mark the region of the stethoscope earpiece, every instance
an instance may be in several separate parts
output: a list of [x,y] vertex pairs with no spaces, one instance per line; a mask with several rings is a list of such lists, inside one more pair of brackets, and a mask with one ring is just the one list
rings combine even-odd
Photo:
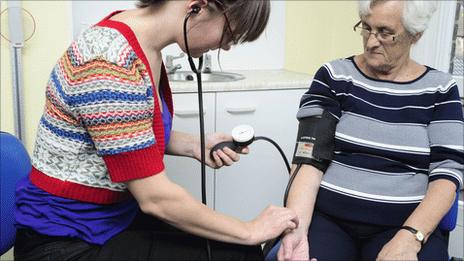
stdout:
[[193,7],[192,5],[192,10],[190,12],[193,14],[198,14],[200,12],[201,8],[200,6],[194,5]]
[[[189,43],[188,45],[187,27],[188,19],[194,14],[198,14],[202,8],[198,5],[193,5],[191,10],[185,17],[183,26],[184,40],[185,46],[188,57],[188,61],[192,71],[196,74],[197,74],[197,77],[201,77],[201,72],[203,64],[203,56],[199,56],[199,65],[197,69],[197,67],[193,61],[193,59],[190,52]],[[200,85],[201,85],[201,81],[197,81]]]

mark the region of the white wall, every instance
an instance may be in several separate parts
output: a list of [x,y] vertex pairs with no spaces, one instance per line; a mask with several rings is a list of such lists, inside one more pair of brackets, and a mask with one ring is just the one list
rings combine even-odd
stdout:
[[[285,22],[285,1],[271,1],[271,8],[272,8],[270,20],[267,28],[264,34],[256,41],[252,43],[247,43],[240,46],[233,47],[229,52],[221,51],[221,63],[223,70],[239,70],[262,69],[282,69],[284,65]],[[75,37],[84,29],[90,25],[96,23],[113,11],[134,8],[135,1],[72,1],[73,27],[73,34]],[[175,45],[170,45],[163,51],[163,55],[177,55],[182,51]],[[217,59],[217,52],[210,52],[213,64],[213,70],[219,70]],[[187,58],[174,61],[182,65],[183,70],[190,70],[188,65]]]
[[451,58],[451,45],[454,27],[454,20],[456,8],[456,0],[450,1],[438,1],[437,9],[430,22],[428,27],[419,41],[413,48],[411,54],[412,58],[422,64],[425,64],[442,71],[448,72]]
[[[453,36],[456,8],[456,0],[450,1],[438,1],[438,6],[424,34],[417,44],[412,48],[411,57],[420,63],[425,64],[441,71],[448,72],[450,67],[451,51]],[[460,96],[464,98],[464,94],[463,77],[455,75],[454,77],[457,83],[460,94]]]
[[78,36],[80,32],[91,25],[96,23],[112,12],[118,10],[123,10],[128,9],[135,8],[135,1],[72,1],[72,28],[74,37]]

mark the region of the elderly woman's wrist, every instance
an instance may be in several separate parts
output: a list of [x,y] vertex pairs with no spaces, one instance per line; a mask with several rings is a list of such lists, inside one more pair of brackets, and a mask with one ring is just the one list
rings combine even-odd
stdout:
[[306,225],[299,224],[299,226],[297,228],[289,230],[284,231],[283,235],[292,234],[293,234],[301,236],[307,236],[309,231],[309,226],[304,226]]
[[397,233],[395,237],[403,242],[407,243],[407,244],[411,247],[409,248],[417,253],[421,250],[422,246],[422,243],[418,241],[414,235],[410,232],[406,230],[402,229],[400,229]]

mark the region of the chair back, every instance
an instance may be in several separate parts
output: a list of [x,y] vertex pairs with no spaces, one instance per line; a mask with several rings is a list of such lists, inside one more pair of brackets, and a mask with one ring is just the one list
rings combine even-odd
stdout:
[[14,136],[5,132],[0,132],[0,201],[1,205],[0,254],[1,255],[8,251],[13,245],[15,240],[16,230],[14,225],[15,221],[14,215],[15,203],[15,194],[16,184],[24,177],[28,175],[31,169],[31,165],[29,156],[21,141]]
[[440,222],[438,226],[442,231],[452,231],[456,227],[458,212],[458,210],[459,190],[456,194],[456,197],[454,202],[450,209]]
[[[456,198],[452,206],[448,212],[443,218],[439,224],[438,227],[443,231],[453,231],[456,226],[458,213],[459,191],[457,191],[456,196]],[[463,116],[464,114],[464,107],[462,108],[463,112]]]

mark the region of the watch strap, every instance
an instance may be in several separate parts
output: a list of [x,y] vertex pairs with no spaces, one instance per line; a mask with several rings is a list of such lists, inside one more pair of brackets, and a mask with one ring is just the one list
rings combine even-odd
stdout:
[[410,226],[401,226],[400,229],[404,229],[407,230],[413,234],[414,234],[415,237],[417,241],[419,241],[421,244],[422,247],[424,243],[424,239],[420,240],[418,236],[419,231],[416,229]]

